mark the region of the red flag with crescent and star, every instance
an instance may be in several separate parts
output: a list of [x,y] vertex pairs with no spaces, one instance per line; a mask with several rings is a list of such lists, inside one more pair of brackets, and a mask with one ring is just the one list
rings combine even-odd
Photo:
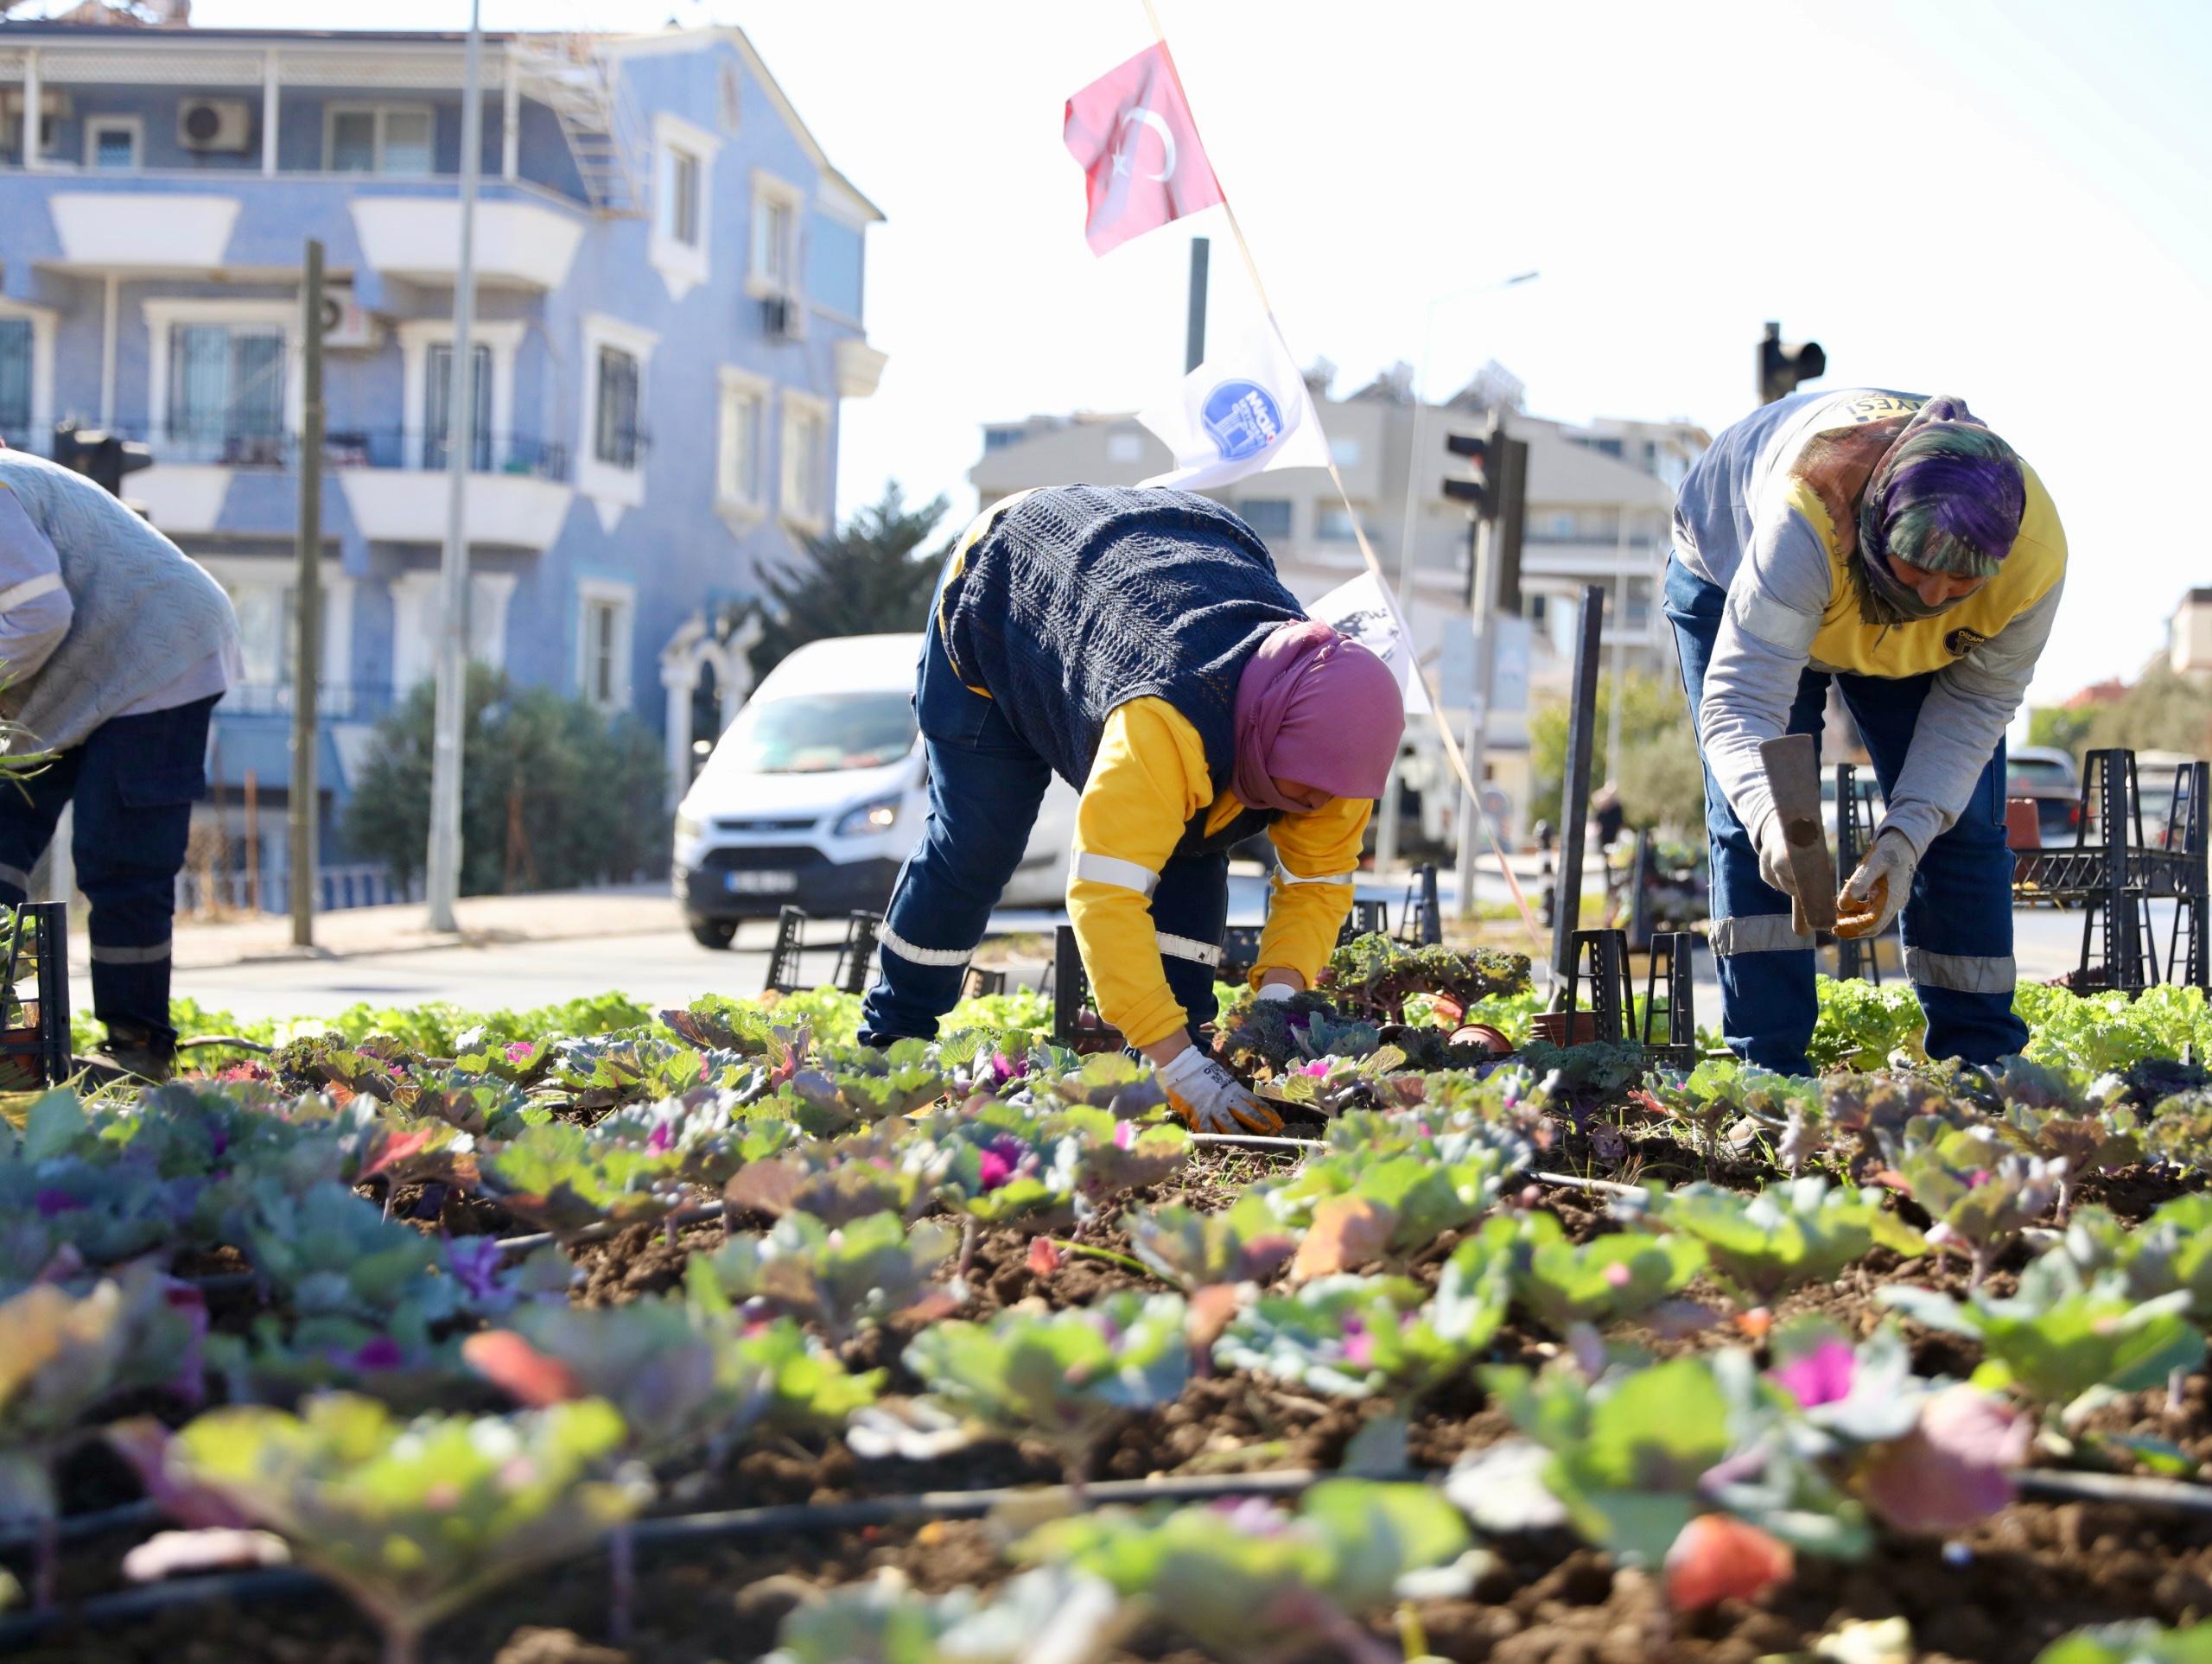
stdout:
[[1086,238],[1094,254],[1101,255],[1136,236],[1224,200],[1205,155],[1165,41],[1157,42],[1071,97],[1065,105],[1063,139],[1084,171],[1087,199]]

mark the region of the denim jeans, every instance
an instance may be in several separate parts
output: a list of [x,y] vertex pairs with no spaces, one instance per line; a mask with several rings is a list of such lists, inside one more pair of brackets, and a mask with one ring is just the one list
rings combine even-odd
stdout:
[[[2013,1012],[2012,857],[2005,834],[2005,751],[2001,740],[1955,823],[1932,841],[1921,860],[1901,918],[1906,968],[1927,1017],[1926,1049],[1930,1056],[1987,1064],[2024,1046],[2028,1031]],[[1751,1064],[1789,1073],[1809,1072],[1805,1051],[1817,1019],[1814,949],[1789,930],[1789,899],[1762,880],[1751,838],[1707,770],[1705,777],[1714,945],[1721,988],[1724,1036],[1730,1048]],[[1838,673],[1834,680],[1866,745],[1884,797],[1892,793],[1910,747],[1920,707],[1935,679],[1934,672],[1895,679]],[[1694,721],[1726,600],[1725,592],[1670,559],[1666,577],[1664,609],[1675,632],[1681,674]],[[1802,676],[1788,730],[1820,736],[1830,675],[1808,669]]]
[[0,903],[26,900],[30,872],[50,842],[65,805],[74,803],[73,850],[77,883],[89,902],[90,960],[95,1013],[111,1030],[134,1032],[165,1052],[177,1037],[168,1020],[175,879],[185,861],[192,803],[206,791],[205,759],[213,697],[156,712],[111,718],[42,772],[16,784],[0,783]]
[[[934,1038],[939,1019],[957,1000],[966,967],[984,935],[991,911],[1022,858],[1051,775],[1049,765],[1010,726],[995,701],[960,683],[932,623],[921,655],[915,706],[927,758],[930,816],[920,843],[901,868],[885,918],[879,979],[864,1000],[860,1038],[879,1047],[899,1038]],[[1162,870],[1150,905],[1159,930],[1217,948],[1224,937],[1227,913],[1228,854],[1176,856]],[[1186,1013],[1192,1032],[1215,1014],[1213,966],[1167,955],[1162,960],[1171,989]]]

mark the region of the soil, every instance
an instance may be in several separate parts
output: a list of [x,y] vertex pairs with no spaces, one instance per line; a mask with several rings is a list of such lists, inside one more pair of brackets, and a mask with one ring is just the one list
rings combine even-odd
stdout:
[[[1920,1659],[2024,1664],[2053,1639],[2078,1625],[2147,1616],[2176,1624],[2212,1617],[2212,1518],[2113,1505],[2020,1503],[1948,1543],[1885,1533],[1862,1564],[1802,1560],[1796,1579],[1755,1605],[1732,1601],[1685,1619],[1672,1619],[1656,1580],[1555,1532],[1501,1539],[1471,1598],[1419,1602],[1411,1613],[1433,1656],[1505,1664],[1624,1664],[1643,1660],[1746,1664],[1775,1654],[1803,1653],[1846,1621],[1906,1616]],[[614,1660],[689,1664],[760,1657],[794,1604],[890,1568],[925,1591],[995,1584],[1014,1570],[989,1521],[938,1522],[639,1550],[634,1634],[613,1646],[603,1556],[531,1573],[434,1631],[424,1656],[436,1664],[614,1664]],[[1192,1380],[1173,1404],[1126,1417],[1095,1454],[1092,1477],[1119,1479],[1337,1466],[1358,1429],[1389,1408],[1381,1400],[1336,1401],[1240,1373]],[[251,1604],[183,1606],[101,1631],[58,1629],[16,1654],[47,1664],[91,1660],[141,1664],[376,1664],[381,1647],[369,1628],[334,1593]],[[931,1462],[861,1461],[837,1438],[773,1439],[752,1446],[718,1473],[685,1475],[664,1497],[663,1511],[690,1513],[957,1489],[1052,1483],[1062,1476],[1052,1453],[998,1439]],[[1061,1307],[1163,1282],[1075,1248],[1128,1254],[1120,1219],[1129,1206],[1217,1206],[1291,1153],[1206,1151],[1171,1184],[1112,1200],[1077,1229],[1056,1233],[1061,1262],[1041,1276],[1031,1266],[1032,1232],[1015,1225],[978,1232],[968,1271],[970,1318],[1031,1299]],[[681,1227],[638,1226],[576,1249],[582,1304],[615,1304],[674,1288],[687,1257],[767,1222],[741,1216]],[[1859,1334],[1882,1320],[1878,1291],[1899,1281],[1966,1292],[1965,1264],[1872,1251],[1839,1275],[1775,1302],[1775,1320],[1817,1312]],[[1438,1470],[1512,1431],[1470,1373],[1444,1384],[1412,1416],[1407,1450],[1415,1466]],[[2212,1390],[2199,1372],[2171,1404],[2163,1392],[2115,1398],[2080,1431],[2160,1438],[2212,1476]],[[2084,1180],[2078,1197],[2135,1220],[2196,1183],[2137,1167]],[[137,1494],[129,1471],[95,1445],[71,1458],[61,1476],[71,1511],[111,1506]],[[65,1602],[120,1587],[116,1559],[146,1533],[125,1531],[70,1545],[63,1560]],[[1688,1292],[1722,1316],[1700,1332],[1662,1337],[1630,1326],[1613,1337],[1663,1354],[1745,1342],[1722,1290],[1701,1281]],[[1601,1195],[1541,1185],[1523,1201],[1550,1210],[1576,1242],[1619,1229]],[[849,1367],[887,1369],[890,1392],[917,1389],[897,1360],[915,1323],[896,1320],[846,1348]],[[1907,1325],[1918,1371],[1964,1377],[1980,1360],[1972,1343]],[[1558,1345],[1516,1311],[1488,1357],[1537,1367]],[[1118,1658],[1181,1661],[1205,1656],[1157,1623],[1133,1636]],[[1407,1268],[1431,1283],[1460,1237],[1446,1232]],[[2031,1250],[2022,1243],[1998,1260],[1984,1286],[2006,1294]],[[1700,1158],[1662,1132],[1655,1139],[1696,1166]],[[1376,1635],[1395,1645],[1399,1631],[1378,1618]],[[212,1256],[194,1274],[238,1269]],[[28,1570],[20,1551],[0,1556],[20,1574]]]

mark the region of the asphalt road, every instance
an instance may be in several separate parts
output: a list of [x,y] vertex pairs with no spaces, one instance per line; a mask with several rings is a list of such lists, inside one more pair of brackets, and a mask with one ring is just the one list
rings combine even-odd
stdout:
[[[440,999],[473,1008],[525,1007],[615,988],[648,1003],[681,1004],[705,991],[752,996],[764,987],[771,924],[748,925],[731,952],[703,949],[677,924],[671,905],[671,928],[664,933],[579,941],[434,949],[321,962],[273,961],[182,973],[176,991],[209,1007],[256,1018],[328,1013],[360,1001],[397,1006]],[[2046,980],[2072,967],[2079,950],[2081,915],[2038,910],[2015,913],[2016,947],[2024,977]],[[1032,930],[1049,927],[1052,914],[1010,911],[994,920],[995,929]],[[1232,919],[1257,918],[1257,880],[1242,879],[1232,900]],[[1719,1007],[1709,958],[1700,956],[1700,1011],[1710,1023]],[[826,978],[834,956],[825,953],[810,961],[810,970]],[[2165,955],[2166,924],[2158,921],[2158,952]],[[89,988],[79,985],[74,997],[89,1007]]]

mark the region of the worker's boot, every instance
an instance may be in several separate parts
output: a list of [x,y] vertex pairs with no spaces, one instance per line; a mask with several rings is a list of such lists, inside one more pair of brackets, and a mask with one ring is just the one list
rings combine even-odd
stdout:
[[168,1081],[175,1072],[175,1048],[173,1035],[125,1023],[109,1023],[106,1057],[125,1074],[154,1084]]

